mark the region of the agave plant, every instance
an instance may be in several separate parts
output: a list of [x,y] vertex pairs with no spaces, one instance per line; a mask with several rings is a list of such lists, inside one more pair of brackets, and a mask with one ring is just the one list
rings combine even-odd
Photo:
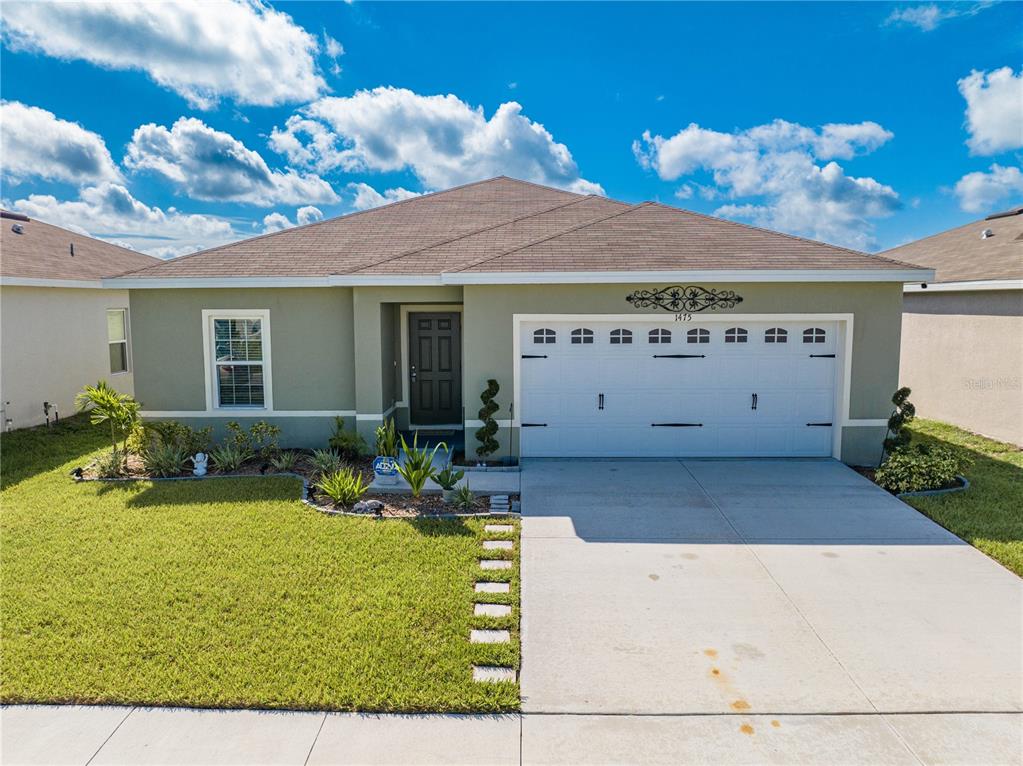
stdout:
[[438,474],[433,464],[437,451],[443,448],[447,452],[447,445],[440,441],[432,450],[428,447],[418,448],[418,431],[414,436],[413,444],[410,448],[403,435],[399,437],[405,456],[404,460],[398,464],[398,472],[410,486],[414,498],[420,497],[423,488],[428,480],[433,478]]
[[371,485],[363,480],[360,472],[350,467],[345,467],[331,474],[323,476],[314,486],[331,498],[335,504],[345,507],[350,507],[359,500]]

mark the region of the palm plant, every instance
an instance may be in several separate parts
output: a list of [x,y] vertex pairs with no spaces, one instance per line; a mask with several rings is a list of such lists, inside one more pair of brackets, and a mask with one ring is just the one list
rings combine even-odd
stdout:
[[[131,396],[117,391],[102,380],[94,386],[85,386],[75,399],[76,408],[80,411],[87,411],[90,415],[90,422],[95,425],[109,423],[113,455],[115,460],[119,460],[118,439],[119,435],[126,442],[128,436],[139,421],[140,404]],[[126,443],[122,454],[127,455]]]
[[402,449],[405,453],[405,458],[398,466],[398,472],[410,486],[413,498],[418,498],[427,481],[435,477],[437,472],[433,465],[434,458],[438,450],[442,448],[447,451],[446,443],[440,442],[431,450],[427,447],[418,449],[418,433],[416,431],[412,447],[408,445],[403,435],[400,438]]

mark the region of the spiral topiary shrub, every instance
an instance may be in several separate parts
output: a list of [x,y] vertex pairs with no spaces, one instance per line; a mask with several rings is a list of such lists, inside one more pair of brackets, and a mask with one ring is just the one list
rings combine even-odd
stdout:
[[908,399],[912,389],[904,386],[896,391],[891,400],[895,408],[887,422],[888,430],[883,445],[882,462],[889,455],[896,451],[909,445],[911,440],[911,433],[906,426],[915,418],[915,407]]
[[483,463],[489,455],[497,451],[499,444],[495,438],[499,426],[493,416],[499,409],[499,405],[494,400],[500,389],[498,382],[491,378],[487,383],[487,387],[480,396],[483,405],[478,412],[478,418],[484,424],[474,433],[479,444],[476,450],[476,454]]

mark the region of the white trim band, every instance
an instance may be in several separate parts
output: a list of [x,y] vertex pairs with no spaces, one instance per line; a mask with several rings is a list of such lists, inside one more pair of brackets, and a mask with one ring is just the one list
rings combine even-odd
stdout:
[[75,288],[80,289],[101,289],[108,286],[101,280],[85,280],[9,277],[0,277],[0,286],[23,287]]
[[928,283],[912,283],[904,284],[904,293],[930,292],[934,291],[939,292],[947,291],[953,292],[1002,290],[1023,290],[1023,279],[1005,279],[1001,280],[986,280]]
[[233,409],[178,411],[141,411],[140,415],[145,418],[221,418],[226,420],[233,419],[260,418],[339,417],[349,417],[357,415],[354,410],[274,410],[237,408]]

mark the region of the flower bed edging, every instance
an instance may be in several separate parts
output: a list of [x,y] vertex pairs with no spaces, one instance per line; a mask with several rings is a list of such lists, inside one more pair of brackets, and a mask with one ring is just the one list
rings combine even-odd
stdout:
[[915,497],[934,496],[947,494],[964,491],[969,488],[970,484],[967,478],[963,476],[954,477],[960,482],[960,486],[931,490],[924,490],[900,493],[896,496],[901,499],[904,498]]

